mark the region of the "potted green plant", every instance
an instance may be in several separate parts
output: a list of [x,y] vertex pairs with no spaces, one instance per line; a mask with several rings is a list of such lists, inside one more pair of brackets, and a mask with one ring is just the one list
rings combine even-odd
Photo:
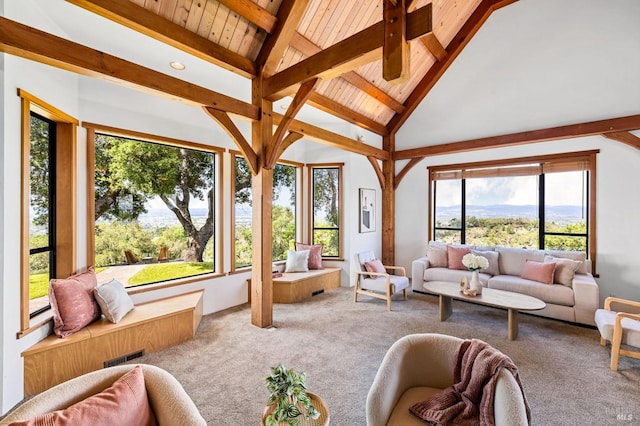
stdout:
[[271,374],[264,377],[270,393],[263,418],[265,426],[276,426],[283,424],[291,426],[295,426],[299,424],[301,416],[307,419],[317,419],[320,415],[319,411],[312,405],[312,397],[307,392],[305,383],[306,377],[305,373],[297,371],[293,369],[287,369],[284,365],[280,364],[275,367],[271,367]]

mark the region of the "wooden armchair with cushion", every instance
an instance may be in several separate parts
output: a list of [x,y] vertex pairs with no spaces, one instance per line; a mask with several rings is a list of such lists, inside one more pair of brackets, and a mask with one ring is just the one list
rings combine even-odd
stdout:
[[[354,292],[354,301],[357,302],[358,293],[386,300],[388,311],[391,311],[391,299],[394,294],[402,291],[404,299],[406,300],[409,283],[404,267],[384,265],[377,259],[372,251],[367,251],[356,254],[356,260],[360,267],[360,271],[356,271],[356,278]],[[398,271],[397,274],[389,274],[390,269],[392,271]]]
[[601,336],[600,342],[602,346],[606,346],[607,341],[611,341],[611,362],[610,366],[611,370],[617,371],[619,358],[620,355],[640,359],[640,351],[633,351],[629,349],[622,349],[620,345],[625,345],[640,348],[640,302],[613,297],[607,297],[604,304],[604,309],[598,309],[595,314],[595,321]]

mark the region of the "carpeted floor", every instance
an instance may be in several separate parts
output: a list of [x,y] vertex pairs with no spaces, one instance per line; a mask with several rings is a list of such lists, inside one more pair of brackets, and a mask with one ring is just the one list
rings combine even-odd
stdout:
[[510,356],[519,368],[527,397],[532,410],[532,424],[537,425],[603,425],[640,424],[640,360],[621,357],[619,372],[609,371],[610,349],[601,347],[597,330],[528,315],[521,315],[518,340],[507,340],[507,311],[467,303],[454,301],[452,316],[445,322],[439,322],[437,297],[412,293],[407,301],[393,301],[393,312],[387,312],[385,301],[362,297],[362,302],[354,303],[351,289],[341,288],[315,297],[301,304],[274,304],[274,329],[261,329],[251,325],[249,304],[204,317],[195,338],[187,343],[139,358],[134,361],[157,365],[173,373],[182,384],[210,425],[257,425],[267,398],[267,391],[263,379],[271,367],[280,363],[306,372],[308,389],[323,397],[329,406],[332,426],[365,426],[365,403],[367,394],[381,360],[391,344],[403,335],[415,333],[442,333],[464,338],[482,339]]

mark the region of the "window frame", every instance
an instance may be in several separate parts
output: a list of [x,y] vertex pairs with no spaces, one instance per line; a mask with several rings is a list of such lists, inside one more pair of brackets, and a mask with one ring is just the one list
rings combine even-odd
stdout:
[[[239,267],[236,266],[236,250],[235,239],[236,235],[235,206],[236,180],[235,163],[237,158],[241,158],[246,161],[246,159],[240,151],[234,150],[230,150],[231,161],[230,188],[231,219],[230,224],[231,256],[230,260],[231,264],[231,273],[249,272],[252,268],[252,264]],[[295,226],[295,242],[300,240],[303,233],[302,215],[303,195],[302,191],[303,185],[303,170],[304,164],[293,161],[280,159],[275,163],[278,164],[295,167],[296,169],[295,180],[296,192],[295,197],[296,201],[294,214]],[[281,263],[286,261],[286,259],[274,260],[272,258],[272,263]]]
[[[525,175],[535,175],[539,177],[538,198],[539,208],[539,218],[544,219],[544,212],[540,217],[540,212],[544,211],[545,205],[544,180],[545,172],[554,171],[575,171],[582,170],[587,172],[588,191],[586,195],[587,211],[586,253],[592,264],[592,273],[596,275],[596,182],[596,172],[598,150],[583,151],[497,160],[469,163],[433,166],[427,168],[428,172],[428,241],[433,240],[436,232],[436,210],[435,199],[437,191],[435,181],[442,179],[458,179],[462,180],[461,226],[459,230],[461,243],[465,243],[466,204],[465,189],[465,179],[475,177],[520,176]],[[539,249],[544,249],[544,237],[551,234],[546,231],[544,222],[540,222],[538,236]],[[576,234],[566,234],[580,236]]]
[[[308,194],[308,230],[307,237],[310,244],[314,244],[314,231],[317,229],[336,229],[338,232],[338,256],[325,256],[323,252],[322,258],[326,260],[334,260],[339,261],[344,259],[344,224],[343,187],[344,187],[343,172],[344,163],[315,163],[313,164],[307,164]],[[315,169],[338,169],[338,228],[314,228],[314,182],[313,173]]]
[[223,215],[222,192],[223,160],[224,149],[219,147],[141,132],[93,123],[83,122],[83,126],[86,130],[87,143],[87,203],[86,207],[87,215],[87,264],[95,265],[95,193],[94,189],[95,181],[95,133],[107,134],[113,136],[178,148],[184,148],[198,150],[216,154],[214,196],[214,243],[213,247],[214,255],[212,272],[165,281],[140,285],[126,288],[129,294],[136,294],[159,289],[183,285],[224,275],[222,267],[224,255],[224,235],[222,231]]
[[21,106],[21,209],[20,294],[20,328],[16,335],[18,339],[23,337],[49,322],[52,314],[49,308],[38,314],[32,316],[29,307],[29,267],[30,249],[29,244],[30,222],[30,127],[31,113],[33,112],[55,123],[56,140],[55,157],[55,184],[56,190],[55,215],[55,278],[66,277],[77,272],[76,263],[77,183],[76,167],[77,163],[77,127],[80,121],[22,89],[18,89],[17,94],[20,98]]

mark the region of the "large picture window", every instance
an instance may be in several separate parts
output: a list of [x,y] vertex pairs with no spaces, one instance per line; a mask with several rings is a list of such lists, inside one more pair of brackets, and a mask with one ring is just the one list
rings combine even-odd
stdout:
[[591,202],[595,189],[592,176],[595,172],[595,156],[597,151],[574,153],[481,163],[431,167],[429,171],[432,209],[432,225],[429,238],[445,242],[485,246],[504,246],[537,249],[572,250],[584,251],[593,259],[592,243],[595,217]]
[[[275,165],[273,171],[272,217],[272,262],[285,260],[287,250],[295,248],[298,226],[298,200],[299,194],[298,187],[300,176],[300,165],[288,162],[282,162]],[[238,154],[234,154],[234,224],[233,228],[234,236],[234,269],[251,266],[252,259],[251,184],[251,172],[245,159]]]
[[312,165],[310,169],[311,216],[311,244],[323,244],[323,257],[338,258],[342,256],[341,248],[342,244],[341,226],[342,222],[341,194],[342,180],[342,165]]
[[219,155],[215,150],[194,144],[153,140],[96,132],[93,139],[94,169],[94,256],[98,282],[103,283],[115,278],[128,287],[154,283],[216,272],[216,205]]

